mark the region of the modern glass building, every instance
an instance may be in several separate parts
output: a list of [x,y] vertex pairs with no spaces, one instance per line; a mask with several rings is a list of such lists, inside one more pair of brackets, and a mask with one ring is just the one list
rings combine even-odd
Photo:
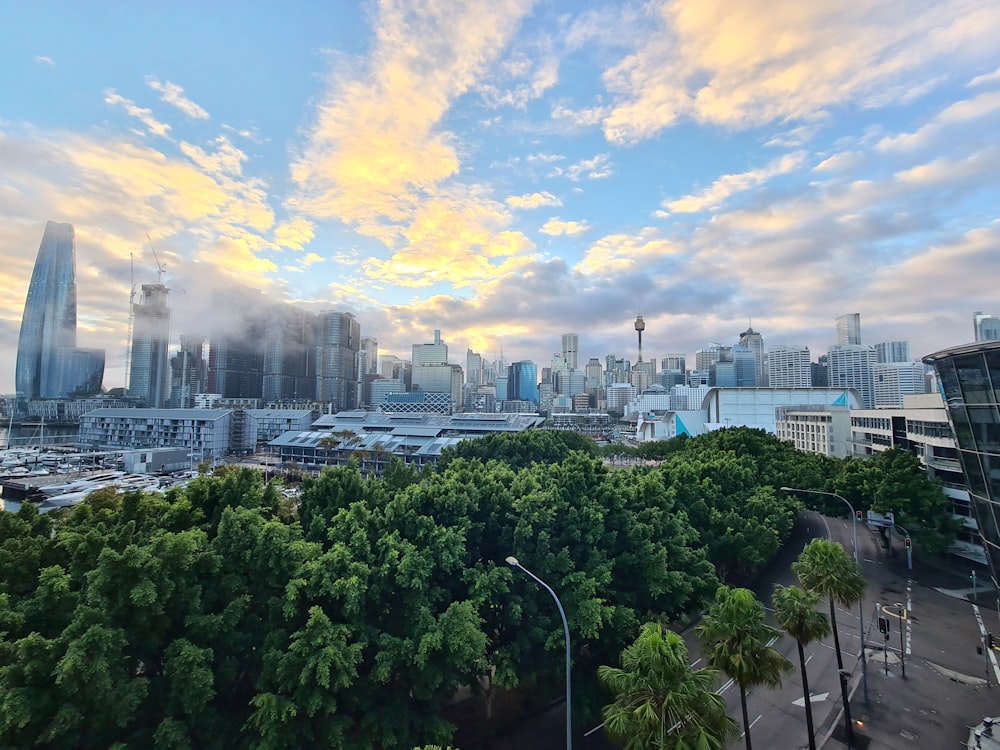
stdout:
[[976,521],[994,583],[1000,580],[1000,454],[1000,340],[953,347],[927,356],[922,361],[935,367],[948,415],[958,446],[960,460],[968,486]]
[[139,303],[133,305],[134,322],[130,356],[130,374],[128,386],[129,395],[138,399],[143,407],[161,409],[170,396],[170,371],[168,365],[170,310],[167,304],[168,288],[162,284],[142,284],[142,295]]
[[104,350],[76,350],[77,296],[75,276],[75,242],[73,225],[49,221],[46,225],[33,270],[24,307],[15,368],[15,387],[18,400],[26,402],[35,399],[62,399],[77,396],[89,396],[100,392],[104,366]]

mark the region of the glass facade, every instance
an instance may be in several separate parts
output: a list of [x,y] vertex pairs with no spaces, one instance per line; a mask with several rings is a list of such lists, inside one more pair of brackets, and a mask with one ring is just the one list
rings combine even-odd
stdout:
[[15,387],[18,400],[57,399],[94,395],[100,392],[103,378],[104,350],[76,349],[77,295],[75,276],[75,240],[73,226],[49,221],[46,225],[33,270],[26,298],[20,331],[15,369]]
[[1000,566],[1000,441],[1000,341],[955,347],[927,356],[923,361],[936,369],[949,416],[959,448],[959,455],[966,478],[992,577],[997,583]]

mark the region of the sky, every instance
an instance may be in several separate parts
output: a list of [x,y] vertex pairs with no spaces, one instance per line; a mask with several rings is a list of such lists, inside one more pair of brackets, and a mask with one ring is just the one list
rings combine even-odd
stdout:
[[0,392],[12,392],[18,334],[28,282],[46,220],[75,225],[80,346],[106,349],[105,388],[124,385],[130,292],[159,276],[171,289],[173,342],[222,317],[212,304],[216,290],[242,285],[304,309],[352,311],[383,353],[404,357],[439,330],[454,362],[465,364],[465,349],[548,365],[566,331],[580,334],[580,357],[638,357],[634,318],[644,316],[644,358],[734,342],[750,324],[768,345],[809,345],[815,360],[833,342],[835,316],[859,312],[864,343],[909,339],[914,358],[972,340],[972,312],[1000,313],[1000,5],[993,0],[788,0],[603,2],[588,0],[390,0],[382,2],[32,2],[0,0],[0,280]]

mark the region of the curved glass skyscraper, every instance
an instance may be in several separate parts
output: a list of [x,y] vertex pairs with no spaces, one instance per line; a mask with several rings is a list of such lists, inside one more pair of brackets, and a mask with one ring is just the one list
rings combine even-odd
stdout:
[[21,400],[85,396],[100,392],[104,366],[104,350],[76,349],[77,301],[75,274],[75,255],[74,232],[71,224],[50,222],[46,224],[27,293],[19,338],[15,374],[16,396]]

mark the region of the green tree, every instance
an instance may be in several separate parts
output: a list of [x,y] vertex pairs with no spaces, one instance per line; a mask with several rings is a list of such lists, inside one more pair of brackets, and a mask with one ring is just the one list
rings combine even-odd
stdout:
[[819,595],[794,586],[787,587],[776,585],[772,599],[775,609],[775,617],[780,626],[796,640],[800,663],[809,745],[810,750],[816,750],[813,720],[804,647],[812,642],[824,638],[829,632],[829,624],[825,616],[816,610],[821,600]]
[[681,636],[657,624],[649,623],[643,626],[635,642],[621,653],[621,668],[601,665],[598,670],[599,679],[613,694],[615,701],[604,708],[605,729],[613,739],[624,742],[626,750],[680,750],[689,748],[720,749],[739,734],[738,725],[727,714],[724,700],[713,691],[719,671],[712,668],[695,669],[690,664],[688,652]]
[[492,434],[473,440],[463,440],[454,447],[443,450],[437,465],[439,470],[445,470],[449,463],[456,458],[477,459],[482,461],[497,460],[517,469],[526,467],[534,463],[551,464],[564,461],[574,450],[592,456],[597,454],[597,446],[590,438],[575,432],[560,430],[529,430],[517,433]]
[[834,637],[837,657],[838,669],[844,670],[834,604],[838,603],[845,607],[851,607],[860,601],[866,588],[866,582],[860,571],[860,567],[847,553],[841,544],[818,538],[811,541],[803,550],[798,559],[792,566],[803,589],[813,592],[829,600],[830,623]]
[[751,590],[722,586],[717,589],[715,600],[695,630],[696,636],[702,641],[706,662],[710,667],[722,670],[739,685],[746,749],[752,748],[746,697],[747,689],[758,686],[780,687],[782,674],[793,669],[792,663],[769,644],[781,635],[780,631],[766,623],[764,607]]

